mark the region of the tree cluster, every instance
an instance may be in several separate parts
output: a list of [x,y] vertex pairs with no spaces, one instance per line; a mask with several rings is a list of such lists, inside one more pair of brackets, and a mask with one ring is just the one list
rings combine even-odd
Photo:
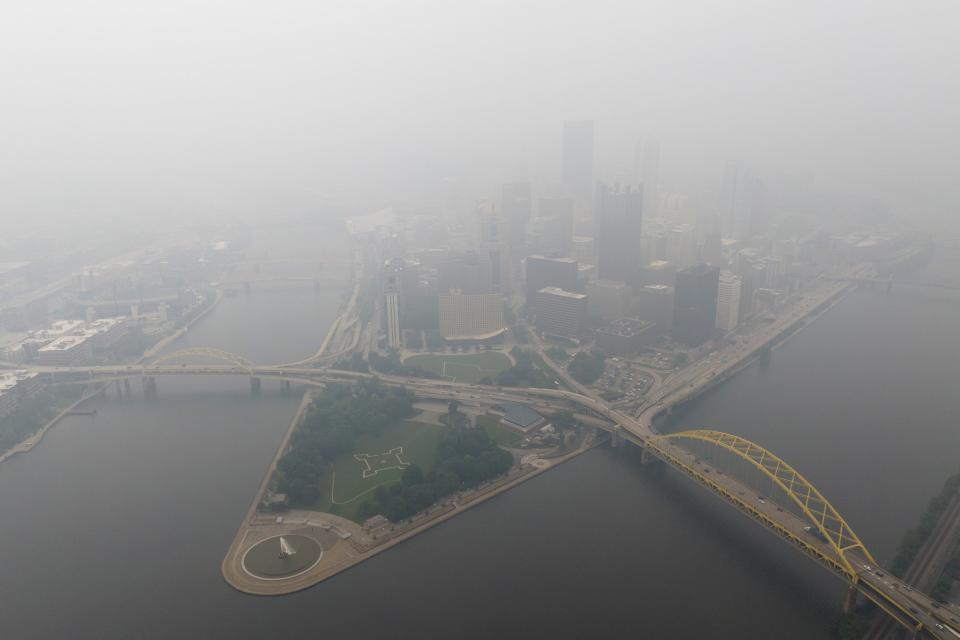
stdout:
[[375,352],[371,351],[369,365],[374,370],[389,375],[426,378],[437,378],[438,375],[421,367],[405,365],[401,361],[398,354],[395,350],[391,350],[386,357]]
[[549,348],[546,353],[549,357],[556,362],[561,363],[566,362],[569,358],[568,353],[564,349],[554,346]]
[[578,352],[570,362],[567,367],[569,372],[576,380],[582,384],[591,384],[597,380],[603,374],[605,363],[605,356],[600,351],[593,351],[588,354],[584,352]]
[[438,500],[457,491],[474,487],[487,480],[507,472],[513,464],[512,456],[498,446],[494,440],[482,429],[473,428],[457,429],[446,429],[438,445],[436,468],[425,474],[416,464],[404,470],[401,482],[388,486],[382,485],[375,490],[372,499],[362,504],[359,510],[359,516],[364,519],[379,513],[394,522],[407,518],[424,509]]
[[15,446],[40,429],[47,420],[53,416],[58,405],[77,396],[78,388],[57,387],[42,391],[30,398],[22,401],[14,412],[0,420],[0,453]]
[[347,358],[341,358],[335,363],[334,368],[340,370],[362,372],[364,373],[369,372],[369,367],[362,354],[358,352],[354,352]]
[[941,492],[931,500],[918,525],[907,532],[902,540],[892,563],[891,572],[900,578],[908,568],[923,545],[932,533],[952,498],[960,489],[960,472],[947,479]]
[[[496,384],[502,386],[528,387],[535,388],[551,388],[555,386],[552,377],[535,364],[533,355],[530,351],[514,347],[511,352],[516,364],[509,369],[498,374],[495,380]],[[482,384],[493,384],[494,380],[490,378],[485,378],[479,381]]]
[[313,402],[305,414],[302,424],[293,434],[290,447],[278,463],[277,489],[287,494],[293,504],[312,505],[319,499],[319,485],[329,467],[330,462],[340,455],[352,450],[356,437],[368,433],[379,433],[390,423],[412,417],[415,413],[415,395],[403,387],[387,387],[374,380],[349,384],[328,386]]

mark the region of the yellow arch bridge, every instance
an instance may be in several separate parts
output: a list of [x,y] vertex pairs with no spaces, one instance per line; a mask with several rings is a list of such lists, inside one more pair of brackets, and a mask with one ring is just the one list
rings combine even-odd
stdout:
[[[899,622],[914,632],[914,637],[954,638],[951,628],[960,630],[960,625],[951,621],[950,616],[956,616],[925,594],[901,582],[880,567],[873,556],[848,523],[824,495],[805,477],[783,459],[763,447],[744,438],[717,430],[699,429],[630,440],[643,447],[645,457],[654,456],[678,469],[846,580],[850,586],[847,607],[852,606],[858,593],[862,594]],[[691,451],[691,445],[699,445],[723,451],[755,470],[786,496],[789,504],[779,505],[773,500],[749,489],[746,484],[708,463]]]

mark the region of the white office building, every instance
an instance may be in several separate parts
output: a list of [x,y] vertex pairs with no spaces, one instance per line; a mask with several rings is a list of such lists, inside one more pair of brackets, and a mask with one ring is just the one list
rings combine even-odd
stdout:
[[742,283],[740,278],[728,271],[721,271],[719,279],[716,319],[716,327],[725,332],[735,331],[739,323],[740,300]]

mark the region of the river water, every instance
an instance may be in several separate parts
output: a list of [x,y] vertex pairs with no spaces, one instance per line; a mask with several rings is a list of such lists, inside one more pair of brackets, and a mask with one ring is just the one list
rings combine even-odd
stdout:
[[[630,453],[599,448],[312,589],[286,597],[262,598],[235,593],[220,577],[221,560],[299,401],[265,380],[263,393],[252,398],[245,380],[163,379],[155,401],[140,395],[102,400],[96,417],[74,417],[57,426],[35,450],[0,466],[0,638],[236,638],[317,636],[330,638],[595,637],[828,639],[843,588],[828,573],[673,471],[640,466]],[[777,351],[768,365],[755,365],[687,408],[672,427],[710,426],[741,434],[775,451],[804,472],[838,507],[882,562],[889,560],[897,541],[957,464],[960,436],[952,418],[960,412],[956,383],[960,367],[960,300],[935,290],[854,293]],[[340,292],[308,289],[261,291],[226,299],[191,330],[186,343],[229,350],[260,362],[283,362],[312,355],[336,313]]]

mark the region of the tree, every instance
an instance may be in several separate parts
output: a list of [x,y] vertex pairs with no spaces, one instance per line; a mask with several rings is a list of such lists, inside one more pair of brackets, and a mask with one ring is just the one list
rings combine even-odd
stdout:
[[591,384],[597,380],[602,374],[605,366],[605,357],[600,351],[594,351],[589,353],[582,352],[578,352],[571,361],[567,367],[570,373],[576,380],[582,384]]
[[459,408],[462,404],[457,400],[455,399],[448,402],[448,414],[451,418],[451,423],[454,416],[458,414]]
[[564,409],[555,412],[552,416],[551,421],[558,430],[568,429],[574,427],[576,423],[573,412],[570,410]]
[[416,465],[412,465],[403,470],[401,477],[402,484],[407,486],[420,484],[424,482],[424,474],[421,468]]

